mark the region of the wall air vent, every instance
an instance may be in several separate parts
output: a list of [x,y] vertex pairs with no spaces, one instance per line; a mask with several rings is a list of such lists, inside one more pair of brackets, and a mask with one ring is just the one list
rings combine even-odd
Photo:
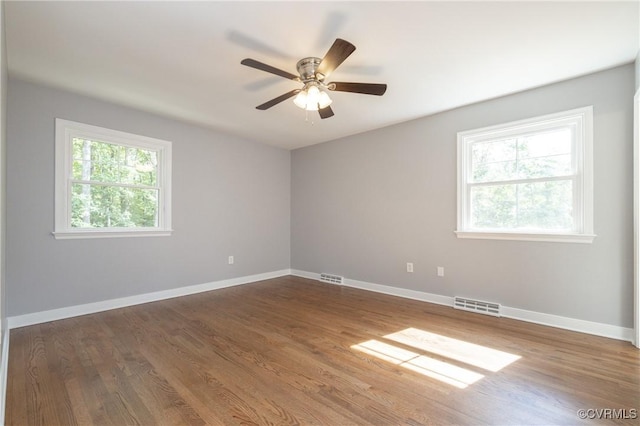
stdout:
[[343,283],[343,277],[335,275],[325,273],[321,273],[320,276],[320,281],[328,283],[342,285]]
[[454,297],[454,308],[498,317],[501,316],[501,305],[497,303],[487,302],[470,299],[459,297]]

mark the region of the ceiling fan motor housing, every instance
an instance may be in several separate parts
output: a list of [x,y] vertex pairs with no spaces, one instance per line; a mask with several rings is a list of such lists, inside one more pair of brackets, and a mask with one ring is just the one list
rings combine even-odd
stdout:
[[321,58],[311,57],[307,57],[302,59],[297,63],[296,67],[301,79],[305,83],[312,80],[318,80],[320,81],[324,79],[324,77],[321,73],[316,75],[316,71],[321,62]]

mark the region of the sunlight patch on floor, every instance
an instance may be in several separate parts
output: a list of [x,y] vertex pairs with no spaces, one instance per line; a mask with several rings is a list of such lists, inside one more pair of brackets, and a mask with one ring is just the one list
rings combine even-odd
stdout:
[[384,338],[409,346],[481,368],[494,372],[496,372],[508,365],[521,358],[520,356],[460,340],[414,328],[408,328],[404,330],[384,336]]
[[[383,336],[383,338],[415,349],[424,352],[430,353],[478,368],[494,372],[498,371],[521,358],[520,356],[483,346],[414,328],[408,328],[404,330]],[[486,376],[474,371],[403,348],[399,346],[374,339],[350,346],[351,348],[399,366],[462,389],[476,382]]]
[[388,362],[389,362],[462,389],[484,377],[483,375],[457,366],[422,355],[399,347],[375,340],[371,340],[350,347]]

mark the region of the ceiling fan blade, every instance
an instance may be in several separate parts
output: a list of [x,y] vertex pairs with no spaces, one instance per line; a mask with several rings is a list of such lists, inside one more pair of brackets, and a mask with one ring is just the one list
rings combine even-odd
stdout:
[[320,115],[321,119],[324,119],[332,117],[334,114],[330,106],[328,106],[324,108],[318,110]]
[[256,107],[256,109],[263,110],[265,110],[274,106],[292,97],[301,91],[299,90],[301,89],[296,89],[291,91],[277,97],[260,105]]
[[241,61],[241,64],[250,67],[270,73],[289,79],[293,80],[300,81],[300,77],[290,73],[271,66],[255,60],[254,59],[246,58]]
[[386,92],[387,86],[386,84],[362,83],[340,82],[333,82],[326,86],[329,90],[373,95],[381,96]]
[[321,75],[319,79],[321,80],[329,76],[329,74],[335,70],[343,61],[355,51],[356,47],[349,42],[338,38],[335,41],[320,63],[316,71],[316,75],[320,74]]

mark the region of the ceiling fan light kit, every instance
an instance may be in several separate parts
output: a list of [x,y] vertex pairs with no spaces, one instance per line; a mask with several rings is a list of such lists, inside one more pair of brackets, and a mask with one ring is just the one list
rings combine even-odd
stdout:
[[384,94],[387,88],[386,84],[334,82],[328,83],[324,81],[355,49],[354,45],[342,39],[336,39],[324,58],[309,57],[301,59],[296,66],[299,76],[284,71],[250,58],[242,60],[241,64],[280,76],[303,84],[303,88],[290,91],[256,107],[260,110],[265,110],[295,96],[293,101],[295,105],[307,111],[318,111],[322,119],[328,118],[334,115],[331,108],[332,100],[329,96],[328,91],[338,91],[373,95],[380,96]]
[[315,111],[326,108],[333,102],[325,90],[320,88],[318,84],[314,82],[308,82],[296,96],[293,102],[297,106],[308,111]]

